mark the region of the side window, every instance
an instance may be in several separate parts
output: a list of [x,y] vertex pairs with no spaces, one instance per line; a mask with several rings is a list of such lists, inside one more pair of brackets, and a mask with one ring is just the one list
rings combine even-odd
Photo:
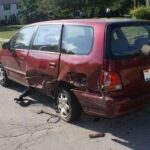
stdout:
[[34,32],[36,28],[35,26],[30,26],[32,27],[26,27],[22,29],[11,39],[10,44],[11,48],[14,49],[29,49],[30,42]]
[[85,55],[91,52],[93,41],[93,29],[92,27],[82,26],[65,26],[64,29],[63,34],[62,47],[62,51],[65,53],[71,54],[84,55]]
[[34,50],[47,51],[53,52],[57,52],[58,51],[58,47],[61,34],[61,29],[62,25],[41,25],[43,26],[39,26],[39,27],[34,40],[33,43],[32,48],[30,49]]

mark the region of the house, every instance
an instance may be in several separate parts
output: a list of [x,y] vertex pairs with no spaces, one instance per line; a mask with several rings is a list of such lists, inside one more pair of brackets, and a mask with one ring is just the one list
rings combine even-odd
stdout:
[[20,5],[19,0],[0,0],[0,21],[3,22],[1,21],[8,23],[14,22],[18,21],[18,13]]

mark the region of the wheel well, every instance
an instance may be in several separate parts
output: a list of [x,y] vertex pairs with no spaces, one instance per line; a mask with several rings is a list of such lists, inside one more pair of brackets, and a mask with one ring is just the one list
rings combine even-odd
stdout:
[[55,106],[56,104],[56,99],[57,89],[60,87],[64,87],[64,88],[69,90],[73,95],[76,99],[80,106],[81,106],[78,100],[74,94],[71,90],[71,89],[75,88],[75,86],[66,82],[62,81],[57,81],[55,84],[54,89],[53,87],[53,91],[55,102]]
[[56,88],[60,87],[64,87],[69,89],[74,88],[75,88],[75,86],[63,81],[57,81],[57,85]]
[[69,90],[73,88],[75,88],[75,86],[63,81],[55,81],[52,86],[53,90],[52,90],[54,98],[55,97],[57,90],[59,87],[63,87]]

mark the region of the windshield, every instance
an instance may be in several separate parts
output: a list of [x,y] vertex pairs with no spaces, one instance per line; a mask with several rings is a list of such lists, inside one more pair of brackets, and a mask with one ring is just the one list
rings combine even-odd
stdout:
[[111,44],[110,48],[113,55],[116,56],[123,56],[142,54],[140,55],[146,55],[150,54],[150,25],[140,25],[136,26],[126,26],[116,27],[112,28],[111,32]]

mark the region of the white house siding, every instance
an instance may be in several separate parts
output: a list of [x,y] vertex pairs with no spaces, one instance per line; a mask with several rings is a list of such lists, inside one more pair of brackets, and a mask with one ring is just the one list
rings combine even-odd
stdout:
[[[17,5],[18,1],[15,3],[10,3],[13,1],[10,0],[9,1],[5,1],[1,2],[0,0],[0,20],[6,20],[6,16],[7,17],[7,21],[11,19],[9,18],[13,16],[11,15],[15,15],[16,16],[16,18],[19,10],[17,9]],[[4,10],[4,5],[6,4],[10,4],[10,9],[8,10]]]
[[0,20],[4,20],[5,19],[4,16],[4,10],[3,5],[0,5]]
[[16,17],[18,13],[17,5],[15,4],[11,4],[11,14],[15,14]]

